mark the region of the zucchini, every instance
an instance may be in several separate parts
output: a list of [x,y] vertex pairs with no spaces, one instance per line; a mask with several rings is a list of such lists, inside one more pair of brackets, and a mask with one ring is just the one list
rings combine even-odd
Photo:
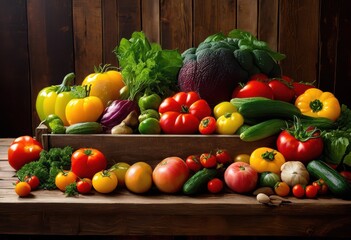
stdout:
[[351,187],[344,177],[340,175],[337,171],[324,162],[320,160],[311,160],[307,165],[307,169],[311,176],[312,176],[317,179],[321,178],[322,179],[324,180],[331,192],[331,193],[337,197],[348,199],[350,199],[351,197]]
[[66,134],[98,134],[103,132],[103,129],[101,124],[97,122],[83,122],[79,123],[76,123],[71,125],[66,128]]
[[207,185],[207,183],[217,175],[217,169],[213,168],[203,168],[197,172],[191,177],[187,180],[183,186],[183,193],[187,195],[192,195],[196,194],[201,193]]
[[244,141],[249,142],[260,140],[277,134],[281,132],[287,125],[286,121],[281,119],[269,119],[249,127],[243,131],[240,135],[240,139]]
[[290,103],[278,100],[264,99],[254,99],[256,100],[249,101],[242,103],[240,107],[239,106],[238,111],[244,118],[265,119],[270,119],[275,118],[288,119],[293,120],[294,116],[301,117],[302,115],[300,110],[294,105]]

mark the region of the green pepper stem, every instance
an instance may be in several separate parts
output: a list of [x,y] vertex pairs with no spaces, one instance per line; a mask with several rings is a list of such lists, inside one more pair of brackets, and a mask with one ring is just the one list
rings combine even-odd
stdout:
[[74,78],[75,78],[75,74],[72,72],[73,73],[68,73],[64,78],[62,82],[59,86],[57,90],[56,91],[57,95],[58,94],[62,92],[69,92],[71,89],[70,85],[71,85]]

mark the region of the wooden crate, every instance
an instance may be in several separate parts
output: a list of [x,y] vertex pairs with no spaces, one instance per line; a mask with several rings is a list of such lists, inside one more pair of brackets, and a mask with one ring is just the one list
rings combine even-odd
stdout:
[[233,156],[242,153],[250,154],[255,148],[264,146],[273,147],[275,144],[276,137],[270,137],[259,141],[251,142],[245,142],[240,139],[238,135],[168,135],[164,134],[156,135],[145,135],[135,134],[123,135],[101,134],[48,134],[46,127],[38,127],[36,136],[42,143],[45,149],[49,149],[55,147],[61,147],[70,146],[76,149],[83,147],[93,147],[98,149],[104,153],[107,158],[110,165],[120,162],[134,163],[140,161],[148,162],[153,167],[165,157],[176,156],[183,158],[183,159],[192,154],[199,154],[205,152],[215,151],[218,148],[228,149]]

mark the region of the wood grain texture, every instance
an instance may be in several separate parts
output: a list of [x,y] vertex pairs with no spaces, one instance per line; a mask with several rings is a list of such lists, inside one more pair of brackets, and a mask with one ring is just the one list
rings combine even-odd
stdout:
[[30,74],[31,86],[31,107],[32,115],[34,119],[33,124],[34,129],[39,121],[35,107],[36,98],[40,90],[47,86],[60,84],[67,73],[74,72],[73,55],[73,40],[72,35],[73,31],[71,23],[72,21],[72,15],[71,0],[66,0],[62,1],[58,0],[53,1],[37,0],[28,1],[27,7],[28,19],[28,30]]
[[314,82],[317,78],[318,55],[319,23],[319,1],[317,0],[306,1],[300,0],[293,1],[285,0],[281,0],[280,5],[279,43],[279,51],[287,55],[287,58],[282,61],[281,65],[284,73],[290,76],[297,81]]
[[75,67],[76,79],[77,84],[81,84],[86,76],[94,71],[94,66],[97,66],[102,63],[103,60],[102,55],[103,51],[102,46],[102,16],[101,1],[91,0],[73,0],[73,5],[72,9],[73,15],[74,41]]
[[258,32],[257,37],[261,40],[266,41],[271,49],[277,51],[278,47],[278,25],[279,21],[278,17],[279,11],[279,0],[259,0],[258,13]]
[[119,32],[118,9],[118,0],[102,0],[102,22],[103,26],[102,30],[103,52],[103,63],[112,65],[117,67],[118,63],[117,58],[113,52],[114,48],[118,45],[119,40]]
[[257,36],[258,32],[258,5],[259,1],[257,0],[237,0],[237,28],[243,30],[247,31],[254,35],[255,36]]
[[193,45],[193,28],[192,21],[193,15],[191,2],[186,0],[165,0],[161,2],[161,8],[160,12],[161,16],[161,43],[162,47],[166,49],[177,49],[181,52],[187,49]]

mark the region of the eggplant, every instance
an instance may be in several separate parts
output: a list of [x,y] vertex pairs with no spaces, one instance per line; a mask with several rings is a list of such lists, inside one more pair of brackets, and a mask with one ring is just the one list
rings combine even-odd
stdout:
[[114,100],[110,105],[106,107],[102,115],[100,122],[104,127],[107,131],[109,131],[115,126],[121,123],[132,111],[136,111],[139,112],[139,109],[137,103],[131,100]]

